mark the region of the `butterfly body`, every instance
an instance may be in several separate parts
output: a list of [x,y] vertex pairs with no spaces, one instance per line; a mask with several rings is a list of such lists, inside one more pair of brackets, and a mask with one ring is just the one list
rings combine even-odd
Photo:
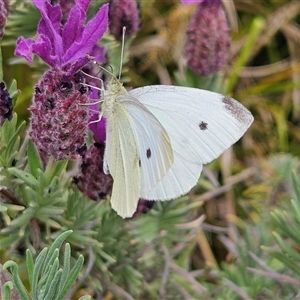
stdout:
[[114,79],[105,92],[101,108],[103,115],[106,119],[106,146],[104,158],[104,171],[111,174],[114,180],[111,202],[112,207],[121,217],[131,217],[136,209],[139,197],[149,200],[170,200],[187,193],[197,182],[201,173],[203,165],[215,159],[241,137],[253,121],[251,113],[243,106],[232,98],[211,92],[193,88],[161,85],[138,88],[127,92],[120,82]]

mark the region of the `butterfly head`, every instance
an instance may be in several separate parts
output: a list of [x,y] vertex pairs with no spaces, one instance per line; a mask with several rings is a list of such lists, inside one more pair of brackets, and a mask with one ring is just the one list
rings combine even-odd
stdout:
[[127,93],[127,92],[122,83],[114,76],[109,80],[109,81],[106,87],[106,94],[111,95],[117,96],[123,94]]

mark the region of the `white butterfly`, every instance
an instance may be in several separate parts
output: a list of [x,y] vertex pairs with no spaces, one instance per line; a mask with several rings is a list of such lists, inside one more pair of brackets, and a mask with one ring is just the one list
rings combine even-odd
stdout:
[[112,175],[114,181],[111,199],[111,207],[123,218],[132,216],[136,210],[139,198],[150,200],[170,200],[187,193],[197,183],[204,164],[208,163],[219,156],[242,136],[252,123],[253,117],[245,107],[232,98],[208,91],[194,88],[186,87],[159,85],[148,86],[134,89],[128,92],[115,77],[104,92],[101,108],[103,115],[106,119],[106,145],[104,159],[104,173]]

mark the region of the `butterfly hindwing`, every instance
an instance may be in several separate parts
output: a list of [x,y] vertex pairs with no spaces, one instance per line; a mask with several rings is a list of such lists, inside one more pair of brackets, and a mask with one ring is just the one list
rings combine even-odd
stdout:
[[122,105],[128,116],[135,139],[139,156],[139,161],[141,181],[141,185],[140,187],[141,191],[148,191],[154,187],[163,177],[165,175],[172,165],[174,160],[171,144],[168,134],[164,128],[154,115],[144,106],[138,101],[127,94],[118,97],[118,102]]
[[140,176],[139,157],[136,143],[127,112],[123,108],[121,104],[115,104],[115,106],[112,114],[106,116],[107,120],[107,131],[106,145],[104,159],[104,169],[112,175],[114,181],[111,199],[111,206],[122,218],[131,217],[136,210],[140,192]]

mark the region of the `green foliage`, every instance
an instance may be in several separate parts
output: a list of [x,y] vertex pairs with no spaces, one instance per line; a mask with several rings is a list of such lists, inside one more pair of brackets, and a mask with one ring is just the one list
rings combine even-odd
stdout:
[[[76,169],[74,162],[64,161],[43,163],[34,145],[27,136],[29,107],[34,85],[47,67],[36,55],[30,69],[24,59],[13,57],[15,41],[19,36],[34,37],[40,14],[29,1],[10,1],[10,12],[1,44],[4,79],[14,103],[16,113],[10,122],[6,121],[0,129],[0,262],[5,266],[0,271],[0,281],[4,283],[1,291],[3,299],[90,299],[86,294],[108,299],[272,299],[294,299],[299,296],[300,280],[299,232],[300,224],[300,153],[299,50],[299,1],[244,1],[223,2],[231,26],[232,43],[229,61],[223,70],[209,77],[198,77],[183,64],[183,51],[186,26],[194,10],[193,6],[183,6],[177,1],[141,1],[141,29],[137,36],[126,40],[122,80],[129,87],[160,83],[167,84],[174,83],[208,89],[231,95],[250,109],[255,117],[255,122],[245,136],[223,160],[216,161],[205,169],[198,185],[190,194],[174,201],[159,202],[146,214],[132,220],[123,220],[111,209],[108,198],[96,203],[83,196],[71,181]],[[115,75],[119,73],[121,45],[109,33],[100,41],[108,50],[108,63]],[[92,17],[103,1],[92,1],[88,16]]]
[[300,274],[299,270],[300,262],[300,256],[297,250],[300,243],[299,237],[300,215],[300,180],[294,171],[292,177],[296,198],[291,200],[289,205],[285,205],[285,209],[278,208],[271,212],[271,216],[275,224],[274,229],[270,228],[268,221],[251,224],[245,222],[239,221],[242,234],[238,236],[235,242],[228,239],[224,239],[224,243],[235,253],[235,259],[234,264],[222,264],[223,273],[220,279],[223,280],[224,287],[218,296],[231,299],[250,298],[254,299],[262,297],[266,299],[293,299],[298,295],[300,284]]
[[[84,259],[81,254],[72,268],[70,264],[71,256],[71,249],[68,243],[64,244],[63,263],[61,268],[59,264],[59,251],[64,241],[73,231],[67,231],[58,236],[49,249],[45,248],[40,252],[34,261],[32,253],[29,249],[26,252],[26,264],[30,288],[30,292],[28,292],[19,276],[19,268],[17,263],[11,260],[6,262],[3,266],[2,272],[8,271],[12,281],[2,282],[0,289],[4,299],[15,299],[10,297],[10,291],[15,286],[22,300],[41,299],[48,300],[63,299],[78,276],[83,265]],[[82,300],[90,298],[86,296],[79,298]]]

